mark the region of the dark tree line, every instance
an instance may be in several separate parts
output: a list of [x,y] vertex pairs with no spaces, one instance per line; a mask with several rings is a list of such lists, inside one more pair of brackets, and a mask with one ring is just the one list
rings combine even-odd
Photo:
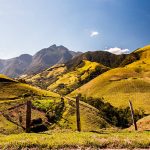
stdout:
[[[129,107],[123,108],[117,108],[113,106],[109,103],[108,102],[104,102],[104,99],[102,98],[94,98],[90,97],[88,98],[82,97],[82,101],[83,101],[91,105],[99,110],[99,115],[104,118],[107,122],[115,126],[123,128],[126,128],[132,125],[132,121],[130,109]],[[144,117],[145,115],[144,111],[142,110],[135,110],[135,121],[136,121]]]

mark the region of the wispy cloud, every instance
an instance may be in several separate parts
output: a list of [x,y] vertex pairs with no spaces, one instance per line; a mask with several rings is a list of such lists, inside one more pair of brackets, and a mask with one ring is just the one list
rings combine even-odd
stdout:
[[90,37],[94,37],[99,35],[99,32],[97,31],[93,31],[90,33]]
[[130,50],[128,49],[123,49],[117,47],[111,48],[104,50],[114,54],[118,55],[122,54],[126,54],[129,53]]

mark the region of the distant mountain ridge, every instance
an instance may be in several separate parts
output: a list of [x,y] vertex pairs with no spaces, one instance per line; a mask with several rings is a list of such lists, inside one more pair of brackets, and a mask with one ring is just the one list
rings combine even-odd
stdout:
[[87,60],[92,62],[96,62],[104,65],[105,66],[112,68],[114,68],[120,66],[121,63],[127,58],[128,54],[124,54],[118,55],[105,51],[90,51],[83,53],[80,55],[70,60],[66,63],[66,65],[68,69],[72,69],[80,64],[82,60]]
[[34,55],[32,56],[28,54],[24,54],[17,57],[5,60],[1,59],[0,60],[0,73],[12,77],[17,77],[23,74],[34,74],[39,72],[52,66],[56,64],[63,63],[64,63],[73,58],[73,57],[78,55],[82,53],[78,52],[74,52],[69,50],[65,47],[63,46],[59,46],[53,45],[51,46],[43,49],[39,51]]
[[122,63],[128,56],[128,54],[116,55],[109,52],[103,51],[90,51],[81,54],[75,57],[63,64],[59,65],[55,65],[50,68],[43,71],[37,74],[29,76],[22,76],[26,81],[26,82],[44,89],[47,89],[58,93],[62,95],[65,95],[78,88],[91,80],[97,76],[113,68],[119,67]]
[[149,102],[150,96],[150,45],[148,45],[138,49],[127,55],[127,57],[123,60],[119,66],[120,67],[112,68],[96,77],[72,92],[69,96],[75,97],[77,94],[82,93],[83,96],[87,98],[88,97],[100,98],[103,97],[105,101],[106,101],[112,104],[113,106],[118,107],[127,107],[128,105],[128,101],[131,99],[134,105],[135,110],[136,109],[140,109],[142,108],[148,115],[150,112],[150,100]]

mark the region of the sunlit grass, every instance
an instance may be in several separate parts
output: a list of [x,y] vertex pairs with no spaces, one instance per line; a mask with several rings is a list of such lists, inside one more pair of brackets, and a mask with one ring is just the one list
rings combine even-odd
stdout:
[[113,132],[115,133],[109,132],[111,133],[103,131],[105,132],[98,133],[86,132],[77,133],[79,132],[52,132],[48,134],[49,133],[33,134],[35,133],[28,134],[22,133],[24,134],[12,135],[7,136],[5,135],[0,135],[1,142],[0,143],[0,147],[3,148],[7,149],[14,148],[24,148],[26,147],[31,148],[35,148],[34,147],[39,149],[44,148],[57,148],[80,148],[78,147],[85,148],[135,148],[149,148],[150,146],[150,133],[148,132]]
[[[139,131],[144,131],[145,130],[150,131],[150,115],[147,116],[137,121],[138,132]],[[133,125],[127,130],[132,131],[134,130],[134,126]]]
[[128,100],[132,100],[135,109],[137,109],[142,108],[146,113],[150,113],[150,100],[149,102],[150,96],[150,45],[145,47],[137,50],[133,53],[137,53],[140,57],[140,60],[138,60],[124,67],[123,67],[112,69],[100,75],[94,79],[71,93],[70,96],[74,96],[79,93],[86,97],[93,97],[97,98],[98,97],[102,97],[107,101],[113,105],[117,107],[121,107],[121,106],[125,107],[128,106]]

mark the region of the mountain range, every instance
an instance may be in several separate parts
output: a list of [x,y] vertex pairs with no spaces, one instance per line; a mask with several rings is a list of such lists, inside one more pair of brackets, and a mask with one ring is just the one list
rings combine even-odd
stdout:
[[75,57],[63,64],[55,65],[43,71],[38,73],[39,74],[32,75],[25,77],[25,80],[29,83],[35,86],[45,89],[49,88],[48,89],[53,91],[57,90],[60,94],[67,94],[72,91],[91,80],[97,76],[111,69],[112,68],[118,67],[127,59],[128,55],[128,54],[117,55],[104,51],[96,51],[90,52],[90,51],[81,54]]
[[25,77],[26,82],[35,86],[54,92],[56,92],[62,95],[69,95],[70,97],[74,97],[78,94],[80,94],[84,97],[104,98],[108,102],[117,107],[128,106],[128,100],[131,99],[134,103],[135,108],[141,108],[145,110],[145,112],[149,113],[149,103],[148,99],[150,98],[149,90],[150,92],[150,61],[150,46],[148,45],[144,47],[137,49],[129,54],[117,55],[104,51],[100,51],[86,52],[79,55],[63,64],[59,65],[55,65],[35,75]]
[[51,46],[43,49],[39,51],[34,55],[32,56],[28,54],[23,54],[18,57],[13,58],[4,60],[2,59],[0,59],[0,73],[12,77],[17,77],[23,74],[34,74],[39,72],[56,64],[63,63],[64,63],[71,59],[75,56],[81,54],[80,52],[74,52],[69,50],[65,47],[63,46],[59,46],[53,45]]
[[[11,67],[18,67],[27,68],[19,74],[26,74],[26,76],[20,76],[20,78],[13,79],[4,75],[0,74],[0,84],[1,88],[0,93],[0,103],[1,101],[0,110],[0,133],[7,134],[24,132],[26,112],[26,100],[29,99],[32,101],[32,113],[31,132],[42,132],[54,129],[76,130],[76,97],[80,95],[80,107],[82,130],[85,131],[98,131],[104,128],[125,128],[131,127],[129,130],[132,130],[132,122],[130,115],[129,100],[131,100],[135,111],[135,118],[142,131],[143,130],[150,130],[149,118],[150,112],[150,45],[137,49],[129,54],[117,55],[104,51],[97,51],[81,53],[75,53],[61,46],[54,45],[46,49],[41,50],[33,56],[27,54],[21,55],[18,59],[14,58],[6,61],[7,60],[1,62],[1,70],[4,64],[11,70]],[[19,112],[22,118],[22,122],[19,122]],[[21,64],[16,64],[18,60]],[[63,56],[58,58],[57,56]]]

